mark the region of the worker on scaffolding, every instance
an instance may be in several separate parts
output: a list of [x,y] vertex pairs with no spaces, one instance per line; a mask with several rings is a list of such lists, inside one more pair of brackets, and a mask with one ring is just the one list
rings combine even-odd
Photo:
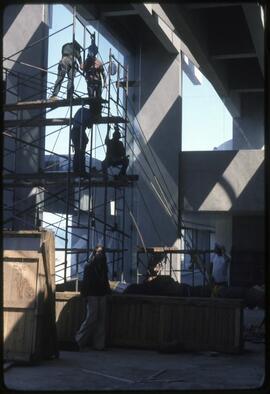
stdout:
[[106,157],[102,163],[102,170],[105,177],[107,177],[107,169],[111,166],[115,167],[121,165],[120,171],[118,175],[121,176],[125,176],[127,168],[129,164],[129,158],[126,154],[125,148],[123,144],[120,140],[121,136],[118,125],[114,125],[114,131],[112,139],[109,138],[110,126],[108,128],[107,134],[105,139],[105,143],[107,147]]
[[102,105],[101,104],[102,88],[106,86],[106,78],[103,65],[100,60],[96,57],[98,53],[98,48],[95,43],[95,39],[93,36],[91,44],[88,49],[88,53],[87,57],[83,66],[83,70],[87,84],[88,95],[90,99],[96,98],[96,101],[92,101],[91,106],[91,110],[94,117],[99,117],[101,114]]
[[[58,65],[58,72],[53,91],[52,95],[50,99],[51,101],[57,100],[57,94],[58,96],[63,81],[67,73],[68,82],[67,85],[67,100],[71,99],[74,88],[74,81],[75,75],[79,68],[82,70],[83,66],[82,58],[80,52],[82,48],[78,42],[74,40],[74,46],[73,42],[64,44],[62,47],[62,57]],[[78,63],[80,64],[78,68]]]
[[86,133],[86,128],[92,128],[93,126],[91,110],[82,106],[76,113],[73,119],[73,126],[71,130],[71,139],[73,146],[74,151],[73,162],[73,169],[74,173],[77,173],[81,175],[86,175],[85,162],[85,153],[87,144],[89,140]]

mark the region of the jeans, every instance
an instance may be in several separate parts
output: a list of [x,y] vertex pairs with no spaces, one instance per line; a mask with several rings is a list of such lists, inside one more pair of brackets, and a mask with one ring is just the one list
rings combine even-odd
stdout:
[[89,98],[101,98],[102,89],[102,85],[101,81],[97,81],[93,82],[91,81],[87,81],[87,86],[88,94]]
[[89,141],[85,131],[85,128],[81,127],[73,127],[71,130],[71,139],[74,147],[73,166],[73,170],[74,172],[83,173],[85,172],[85,154],[86,148],[88,141]]
[[68,99],[71,95],[73,88],[73,80],[75,76],[76,72],[77,66],[76,62],[74,62],[74,70],[73,79],[72,76],[72,57],[70,56],[63,56],[58,65],[58,73],[56,81],[54,87],[52,95],[57,96],[60,90],[61,86],[66,74],[68,79],[67,86],[67,97]]
[[90,345],[97,350],[101,350],[105,348],[106,326],[106,296],[87,296],[87,306],[86,315],[85,319],[81,325],[75,336],[76,341],[80,347]]
[[125,156],[124,158],[117,160],[113,160],[110,158],[106,157],[104,161],[102,161],[102,170],[105,175],[107,172],[107,168],[111,166],[115,167],[116,166],[120,165],[122,166],[120,170],[119,175],[125,175],[126,173],[127,168],[129,164],[129,161],[128,157]]

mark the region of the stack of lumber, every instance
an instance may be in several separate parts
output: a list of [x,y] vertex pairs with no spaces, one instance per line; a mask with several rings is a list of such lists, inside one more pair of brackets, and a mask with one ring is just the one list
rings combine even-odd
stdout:
[[54,233],[47,231],[3,231],[3,238],[3,304],[4,314],[3,318],[4,326],[4,360],[11,361],[30,362],[46,358],[58,357],[55,317],[55,254]]

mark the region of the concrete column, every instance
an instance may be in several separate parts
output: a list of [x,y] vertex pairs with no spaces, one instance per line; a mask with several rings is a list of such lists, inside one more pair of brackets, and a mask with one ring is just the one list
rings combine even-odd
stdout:
[[[47,73],[30,66],[39,67],[43,69],[47,68],[48,39],[42,40],[40,39],[48,37],[48,26],[45,20],[45,10],[47,5],[38,4],[34,5],[11,5],[6,7],[4,13],[4,29],[5,33],[3,42],[4,66],[10,71],[7,75],[7,83],[8,87],[16,81],[16,87],[12,86],[12,90],[15,91],[15,96],[7,92],[6,99],[7,103],[23,100],[32,100],[46,98],[46,87]],[[24,128],[14,130],[17,137],[22,140],[14,144],[15,153],[6,157],[4,166],[18,173],[26,173],[37,172],[43,167],[44,153],[44,137],[45,129],[40,127]],[[36,201],[35,195],[37,190],[30,189],[16,189],[14,199],[16,209],[15,214],[20,219],[13,219],[17,229],[33,228],[35,224],[35,216],[33,210],[21,215],[19,212],[24,211],[34,205]],[[38,110],[30,111],[23,111],[17,115],[26,119],[45,116],[42,110]],[[36,145],[36,147],[25,144],[24,142]],[[6,118],[9,119],[11,115],[7,113]],[[39,40],[40,42],[32,46],[30,46]]]
[[[141,47],[140,76],[139,74],[140,83],[139,110],[137,116],[138,120],[137,129],[141,128],[145,137],[140,137],[142,146],[137,157],[136,167],[140,177],[138,185],[140,191],[138,195],[139,211],[139,223],[143,238],[146,246],[159,245],[173,246],[177,239],[178,199],[178,157],[181,146],[181,60],[180,55],[176,56],[168,53],[160,44],[154,42],[145,44]],[[144,200],[147,206],[145,207]]]

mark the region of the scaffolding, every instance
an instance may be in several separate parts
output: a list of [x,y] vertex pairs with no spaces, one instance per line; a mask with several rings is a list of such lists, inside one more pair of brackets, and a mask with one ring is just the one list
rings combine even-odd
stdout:
[[[139,178],[134,175],[127,175],[120,178],[115,175],[113,168],[106,178],[95,168],[93,157],[96,147],[97,135],[102,140],[99,124],[106,125],[108,134],[112,125],[118,125],[126,148],[127,130],[127,122],[128,68],[119,62],[110,49],[108,62],[102,62],[108,79],[105,91],[106,99],[84,97],[84,93],[74,89],[71,101],[64,99],[53,101],[28,97],[22,101],[18,101],[5,104],[4,109],[9,115],[4,124],[5,129],[4,133],[5,137],[13,141],[14,149],[10,149],[5,143],[5,159],[12,156],[13,161],[18,151],[24,147],[43,150],[43,154],[49,154],[52,167],[58,159],[64,162],[65,171],[56,171],[46,168],[40,168],[40,171],[31,173],[19,173],[15,167],[12,171],[4,167],[4,187],[6,192],[11,192],[13,196],[11,205],[5,207],[6,212],[10,211],[9,217],[4,220],[4,228],[14,229],[15,222],[21,219],[22,225],[31,225],[25,218],[30,213],[34,215],[35,221],[33,225],[37,227],[41,225],[53,228],[58,239],[62,240],[63,247],[56,247],[56,251],[64,251],[64,260],[56,265],[56,281],[67,281],[73,278],[79,279],[83,264],[88,258],[98,240],[103,244],[109,257],[108,264],[110,269],[111,279],[123,279],[124,265],[124,256],[127,249],[127,241],[131,235],[125,230],[126,198],[125,188],[133,188],[133,183]],[[102,106],[102,112],[89,131],[89,148],[86,152],[88,174],[78,176],[71,170],[72,156],[72,142],[70,136],[73,119],[73,106],[91,106],[99,100]],[[69,126],[69,142],[67,155],[61,155],[45,148],[44,140],[37,139],[27,142],[18,130],[37,127],[41,128],[46,126],[61,126],[60,131]],[[5,69],[5,81],[9,80],[12,72],[17,79],[17,86],[21,84],[30,84],[33,88],[40,87],[40,75],[22,77],[20,72],[15,73],[11,70]],[[48,206],[60,203],[64,215],[53,213],[60,218],[54,223],[46,223],[41,214]],[[24,200],[16,201],[16,192],[20,189],[29,190],[35,188],[35,202],[28,207],[20,208]],[[48,113],[59,107],[69,107],[69,117],[63,118],[47,117]],[[72,27],[73,47],[75,40],[75,29],[77,20],[76,9],[74,6]],[[84,39],[83,54],[86,49],[85,43],[87,34],[93,39],[96,33],[91,31],[84,25]],[[24,114],[30,110],[38,110],[38,115],[25,118]],[[27,64],[28,67],[35,69],[42,73],[49,73],[51,66],[47,70]],[[113,220],[109,220],[109,205],[113,202],[114,208]],[[73,49],[72,70],[73,76],[76,81],[74,66],[74,49]],[[46,97],[48,88],[44,92],[34,92],[33,96],[39,93]],[[10,95],[14,86],[7,86],[7,90]],[[116,71],[116,78],[112,77],[113,64]],[[64,232],[59,233],[60,226],[64,228]],[[104,211],[97,216],[97,210]],[[102,147],[105,152],[105,145],[103,141]],[[75,247],[76,243],[80,243],[80,247]]]
[[[185,246],[189,251],[194,249],[182,232],[181,215],[163,174],[138,120],[129,97],[129,71],[126,65],[121,64],[110,49],[108,61],[104,62],[100,55],[108,80],[101,99],[87,97],[85,93],[74,87],[77,79],[82,77],[82,73],[75,73],[73,48],[73,72],[74,82],[72,100],[63,98],[56,101],[46,100],[50,89],[47,75],[57,75],[51,70],[56,64],[43,68],[29,63],[11,59],[17,54],[37,45],[42,41],[68,28],[72,28],[72,40],[74,48],[77,22],[83,26],[83,62],[85,58],[87,38],[95,39],[95,32],[90,31],[77,17],[74,5],[72,23],[4,59],[37,72],[31,74],[4,68],[6,87],[6,92],[14,99],[4,105],[5,116],[4,127],[4,191],[9,202],[4,208],[8,214],[3,223],[5,229],[15,230],[17,223],[30,228],[48,227],[54,230],[56,237],[56,250],[63,253],[63,259],[56,264],[56,282],[66,282],[72,279],[78,280],[81,274],[83,265],[88,259],[94,245],[100,242],[104,244],[108,258],[110,280],[124,280],[125,256],[133,236],[132,232],[135,227],[147,258],[151,257],[151,251],[147,250],[137,222],[134,211],[132,194],[135,186],[139,197],[152,224],[152,231],[156,233],[161,245],[164,243],[142,192],[137,182],[138,178],[129,168],[129,174],[123,178],[116,178],[114,168],[110,172],[108,178],[104,178],[102,173],[96,167],[98,161],[94,159],[95,152],[100,148],[105,152],[104,132],[99,127],[104,124],[107,134],[113,125],[118,125],[126,148],[135,160],[138,168],[164,209],[170,217],[180,238],[183,237]],[[80,177],[72,171],[72,143],[70,135],[74,116],[73,107],[92,106],[99,99],[102,106],[101,115],[94,123],[88,134],[89,142],[86,152],[87,174]],[[25,148],[37,152],[44,162],[47,154],[50,158],[44,163],[38,163],[38,171],[24,172],[17,167],[16,154]],[[68,128],[68,154],[60,154],[45,147],[45,127],[60,126],[56,130],[47,133],[46,137],[55,136],[55,142]],[[68,108],[69,114],[65,117],[49,117],[57,108]],[[21,101],[18,86],[29,88],[33,92]],[[45,211],[53,212],[56,218],[55,222],[47,222],[41,213]],[[133,144],[137,145],[143,159],[143,164],[134,152]],[[39,131],[38,136],[32,139],[28,131],[37,127]],[[136,128],[129,118],[127,110],[136,121]],[[127,228],[127,216],[133,225]],[[170,257],[170,275],[174,273]],[[5,166],[9,159],[14,165]],[[25,191],[20,200],[20,189]],[[29,196],[34,197],[34,201],[29,201]],[[199,263],[199,268],[203,270],[203,265]],[[138,256],[142,252],[138,248]],[[62,87],[61,94],[65,93]]]

